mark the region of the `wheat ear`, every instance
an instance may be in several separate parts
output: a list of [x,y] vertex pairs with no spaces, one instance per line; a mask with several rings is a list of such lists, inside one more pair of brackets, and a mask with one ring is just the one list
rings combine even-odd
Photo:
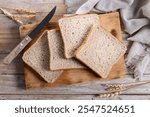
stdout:
[[23,13],[36,14],[36,11],[32,10],[34,9],[26,8],[15,8],[17,9],[13,9],[15,10],[19,13]]
[[31,19],[33,18],[37,15],[29,15],[23,14],[25,15],[14,15],[15,20],[16,19],[20,19],[22,18]]
[[108,92],[101,94],[100,94],[94,98],[108,98],[117,96],[121,94],[125,91],[135,87],[138,86],[150,83],[150,80],[144,80],[146,81],[134,82],[126,83],[122,84],[118,83],[119,84],[104,84],[102,85],[106,87],[105,91],[106,90]]
[[17,23],[17,24],[22,25],[23,25],[23,22],[15,18],[12,14],[5,10],[1,8],[0,9],[3,13],[5,15]]

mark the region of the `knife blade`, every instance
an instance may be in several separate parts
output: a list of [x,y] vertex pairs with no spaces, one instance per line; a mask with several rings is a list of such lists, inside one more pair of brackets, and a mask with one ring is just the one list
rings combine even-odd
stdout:
[[56,5],[48,14],[40,23],[40,25],[39,23],[37,27],[36,27],[24,38],[22,40],[8,55],[4,58],[3,63],[7,65],[11,63],[18,54],[23,50],[34,37],[47,25],[55,13],[56,9]]

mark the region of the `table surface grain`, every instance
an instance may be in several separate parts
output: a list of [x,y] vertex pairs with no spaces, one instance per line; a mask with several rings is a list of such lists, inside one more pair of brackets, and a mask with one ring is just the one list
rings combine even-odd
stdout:
[[[100,85],[102,83],[122,83],[135,81],[135,79],[133,79],[133,71],[127,69],[126,72],[126,77],[124,78],[113,80],[105,81],[101,81],[89,83],[76,84],[64,87],[41,89],[25,90],[25,85],[23,69],[23,63],[21,57],[23,55],[20,55],[8,66],[1,64],[4,58],[20,41],[18,26],[18,25],[13,22],[13,21],[9,19],[0,11],[0,99],[54,99],[93,99],[96,95],[102,93]],[[22,0],[7,0],[3,1],[0,1],[0,7],[5,8],[9,10],[13,12],[11,13],[18,14],[11,9],[18,8],[31,8],[37,11],[37,18],[41,18],[41,14],[44,15],[54,6],[57,5],[57,9],[56,14],[58,17],[63,14],[66,13],[66,7],[64,4],[64,0],[35,0]],[[110,98],[108,99],[120,99],[118,100],[127,99],[142,99],[140,100],[150,99],[150,85],[146,83],[146,85],[139,86],[131,89],[116,97]],[[146,80],[150,79],[150,73],[148,69],[150,69],[150,64],[144,74],[143,80],[146,79]],[[130,43],[124,40],[128,47]]]

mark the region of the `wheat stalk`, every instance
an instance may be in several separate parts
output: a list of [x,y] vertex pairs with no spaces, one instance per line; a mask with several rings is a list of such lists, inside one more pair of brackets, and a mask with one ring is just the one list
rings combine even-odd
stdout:
[[16,8],[15,10],[20,13],[27,13],[32,14],[36,14],[36,11],[32,10],[34,9],[26,8]]
[[123,92],[135,87],[138,86],[150,83],[150,80],[144,80],[146,81],[134,82],[127,83],[119,84],[121,83],[113,84],[103,84],[103,86],[107,87],[104,89],[108,92],[101,94],[100,94],[94,98],[109,98],[117,96],[123,93]]
[[117,91],[119,92],[114,92],[101,94],[98,95],[99,98],[109,98],[117,96],[121,94],[121,92]]
[[117,92],[113,92],[103,93],[98,95],[93,98],[93,100],[97,99],[101,98],[99,99],[107,98],[111,98],[119,95],[123,93],[120,91],[115,91]]
[[5,15],[17,23],[17,24],[22,25],[23,25],[23,22],[15,18],[12,14],[5,10],[1,8],[0,9],[3,13]]
[[24,14],[26,15],[14,15],[15,20],[16,19],[20,19],[22,18],[31,19],[33,18],[37,15],[28,15]]
[[127,87],[123,84],[119,84],[121,83],[117,84],[107,84],[104,86],[108,87],[104,90],[112,92],[113,91],[120,91],[125,89]]

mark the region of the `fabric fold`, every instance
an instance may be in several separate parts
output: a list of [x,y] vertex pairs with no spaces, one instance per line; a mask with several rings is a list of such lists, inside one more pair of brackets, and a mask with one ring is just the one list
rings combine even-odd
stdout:
[[130,41],[134,41],[138,42],[149,45],[150,47],[150,25],[148,25],[144,27],[140,30],[134,35],[131,37],[127,39]]

